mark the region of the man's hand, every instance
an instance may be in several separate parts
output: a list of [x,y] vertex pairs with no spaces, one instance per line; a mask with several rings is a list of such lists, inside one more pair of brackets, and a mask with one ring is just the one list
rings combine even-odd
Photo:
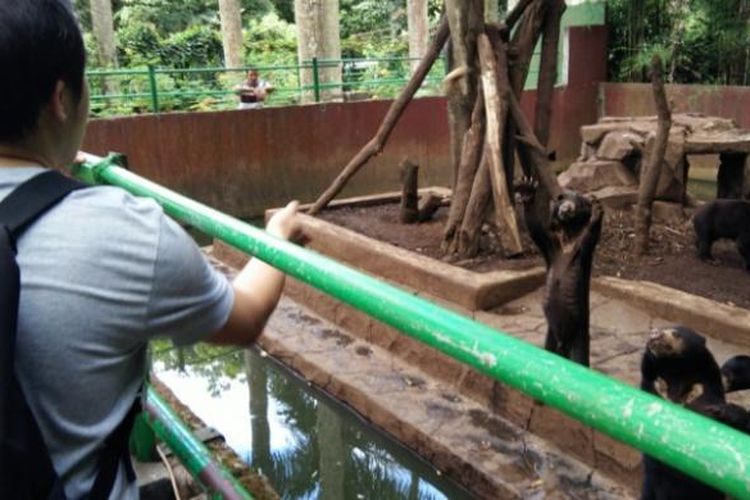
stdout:
[[268,233],[278,237],[299,244],[303,244],[310,240],[303,230],[299,219],[297,216],[298,212],[299,202],[295,200],[291,202],[285,207],[275,213],[267,223],[266,228]]

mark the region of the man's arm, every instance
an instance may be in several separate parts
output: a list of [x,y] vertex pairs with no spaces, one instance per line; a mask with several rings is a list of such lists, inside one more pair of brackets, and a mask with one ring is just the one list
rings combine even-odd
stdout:
[[[251,344],[262,332],[268,319],[279,301],[285,281],[285,274],[273,267],[258,259],[252,258],[232,283],[235,298],[229,317],[225,325],[206,340],[209,342],[219,344],[246,345]],[[266,229],[269,233],[280,238],[293,241],[300,239],[302,234],[299,222],[296,216],[298,207],[297,201],[290,203],[269,220]]]

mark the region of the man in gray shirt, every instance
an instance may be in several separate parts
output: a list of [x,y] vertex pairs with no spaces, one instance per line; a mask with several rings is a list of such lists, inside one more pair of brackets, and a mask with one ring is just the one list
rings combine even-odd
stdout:
[[[94,483],[102,443],[124,418],[137,395],[146,368],[145,353],[148,340],[164,335],[178,344],[206,341],[221,344],[249,345],[257,338],[277,303],[284,285],[283,273],[253,258],[231,284],[206,263],[192,239],[151,200],[137,198],[115,187],[93,187],[71,193],[25,232],[18,241],[17,261],[22,275],[16,349],[16,374],[69,499],[86,496]],[[0,201],[22,182],[49,168],[59,168],[72,162],[82,141],[88,114],[88,91],[84,76],[84,45],[68,0],[0,0],[0,68],[4,68],[0,81]],[[284,239],[294,239],[300,234],[294,201],[269,222],[267,232]],[[138,498],[136,485],[128,481],[122,463],[109,497],[116,499]]]

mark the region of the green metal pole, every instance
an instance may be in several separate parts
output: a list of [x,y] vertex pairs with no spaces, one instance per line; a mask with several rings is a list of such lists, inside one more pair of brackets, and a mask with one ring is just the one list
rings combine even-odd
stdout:
[[117,185],[137,195],[155,198],[167,213],[276,267],[296,278],[374,317],[510,386],[666,463],[702,481],[739,498],[750,498],[750,437],[717,422],[663,400],[441,307],[313,252],[274,237],[259,229],[169,190],[119,167],[113,166],[111,161],[91,158],[90,162],[78,167],[76,175],[85,180]]
[[216,494],[215,498],[222,498],[228,500],[249,500],[253,498],[233,476],[228,470],[214,461],[209,450],[197,439],[151,385],[147,385],[144,413],[149,424],[155,432],[171,449],[190,473],[195,478],[211,492]]
[[152,65],[148,65],[148,72],[149,76],[151,97],[152,105],[152,110],[155,114],[159,112],[159,108],[158,93],[156,75],[155,67]]
[[318,57],[313,57],[312,61],[313,77],[314,90],[315,102],[320,102],[320,89],[319,66]]

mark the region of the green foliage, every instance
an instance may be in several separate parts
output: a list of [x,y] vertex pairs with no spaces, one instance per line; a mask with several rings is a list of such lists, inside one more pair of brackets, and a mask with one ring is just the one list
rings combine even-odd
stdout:
[[610,73],[612,79],[640,81],[649,78],[645,68],[652,54],[659,53],[665,61],[667,81],[681,83],[692,83],[747,84],[750,76],[750,0],[609,0],[608,5],[607,23],[610,29]]
[[222,42],[219,34],[216,29],[205,25],[194,25],[185,30],[174,34],[163,40],[158,50],[161,65],[177,68],[188,68],[198,66],[221,66],[223,55]]

